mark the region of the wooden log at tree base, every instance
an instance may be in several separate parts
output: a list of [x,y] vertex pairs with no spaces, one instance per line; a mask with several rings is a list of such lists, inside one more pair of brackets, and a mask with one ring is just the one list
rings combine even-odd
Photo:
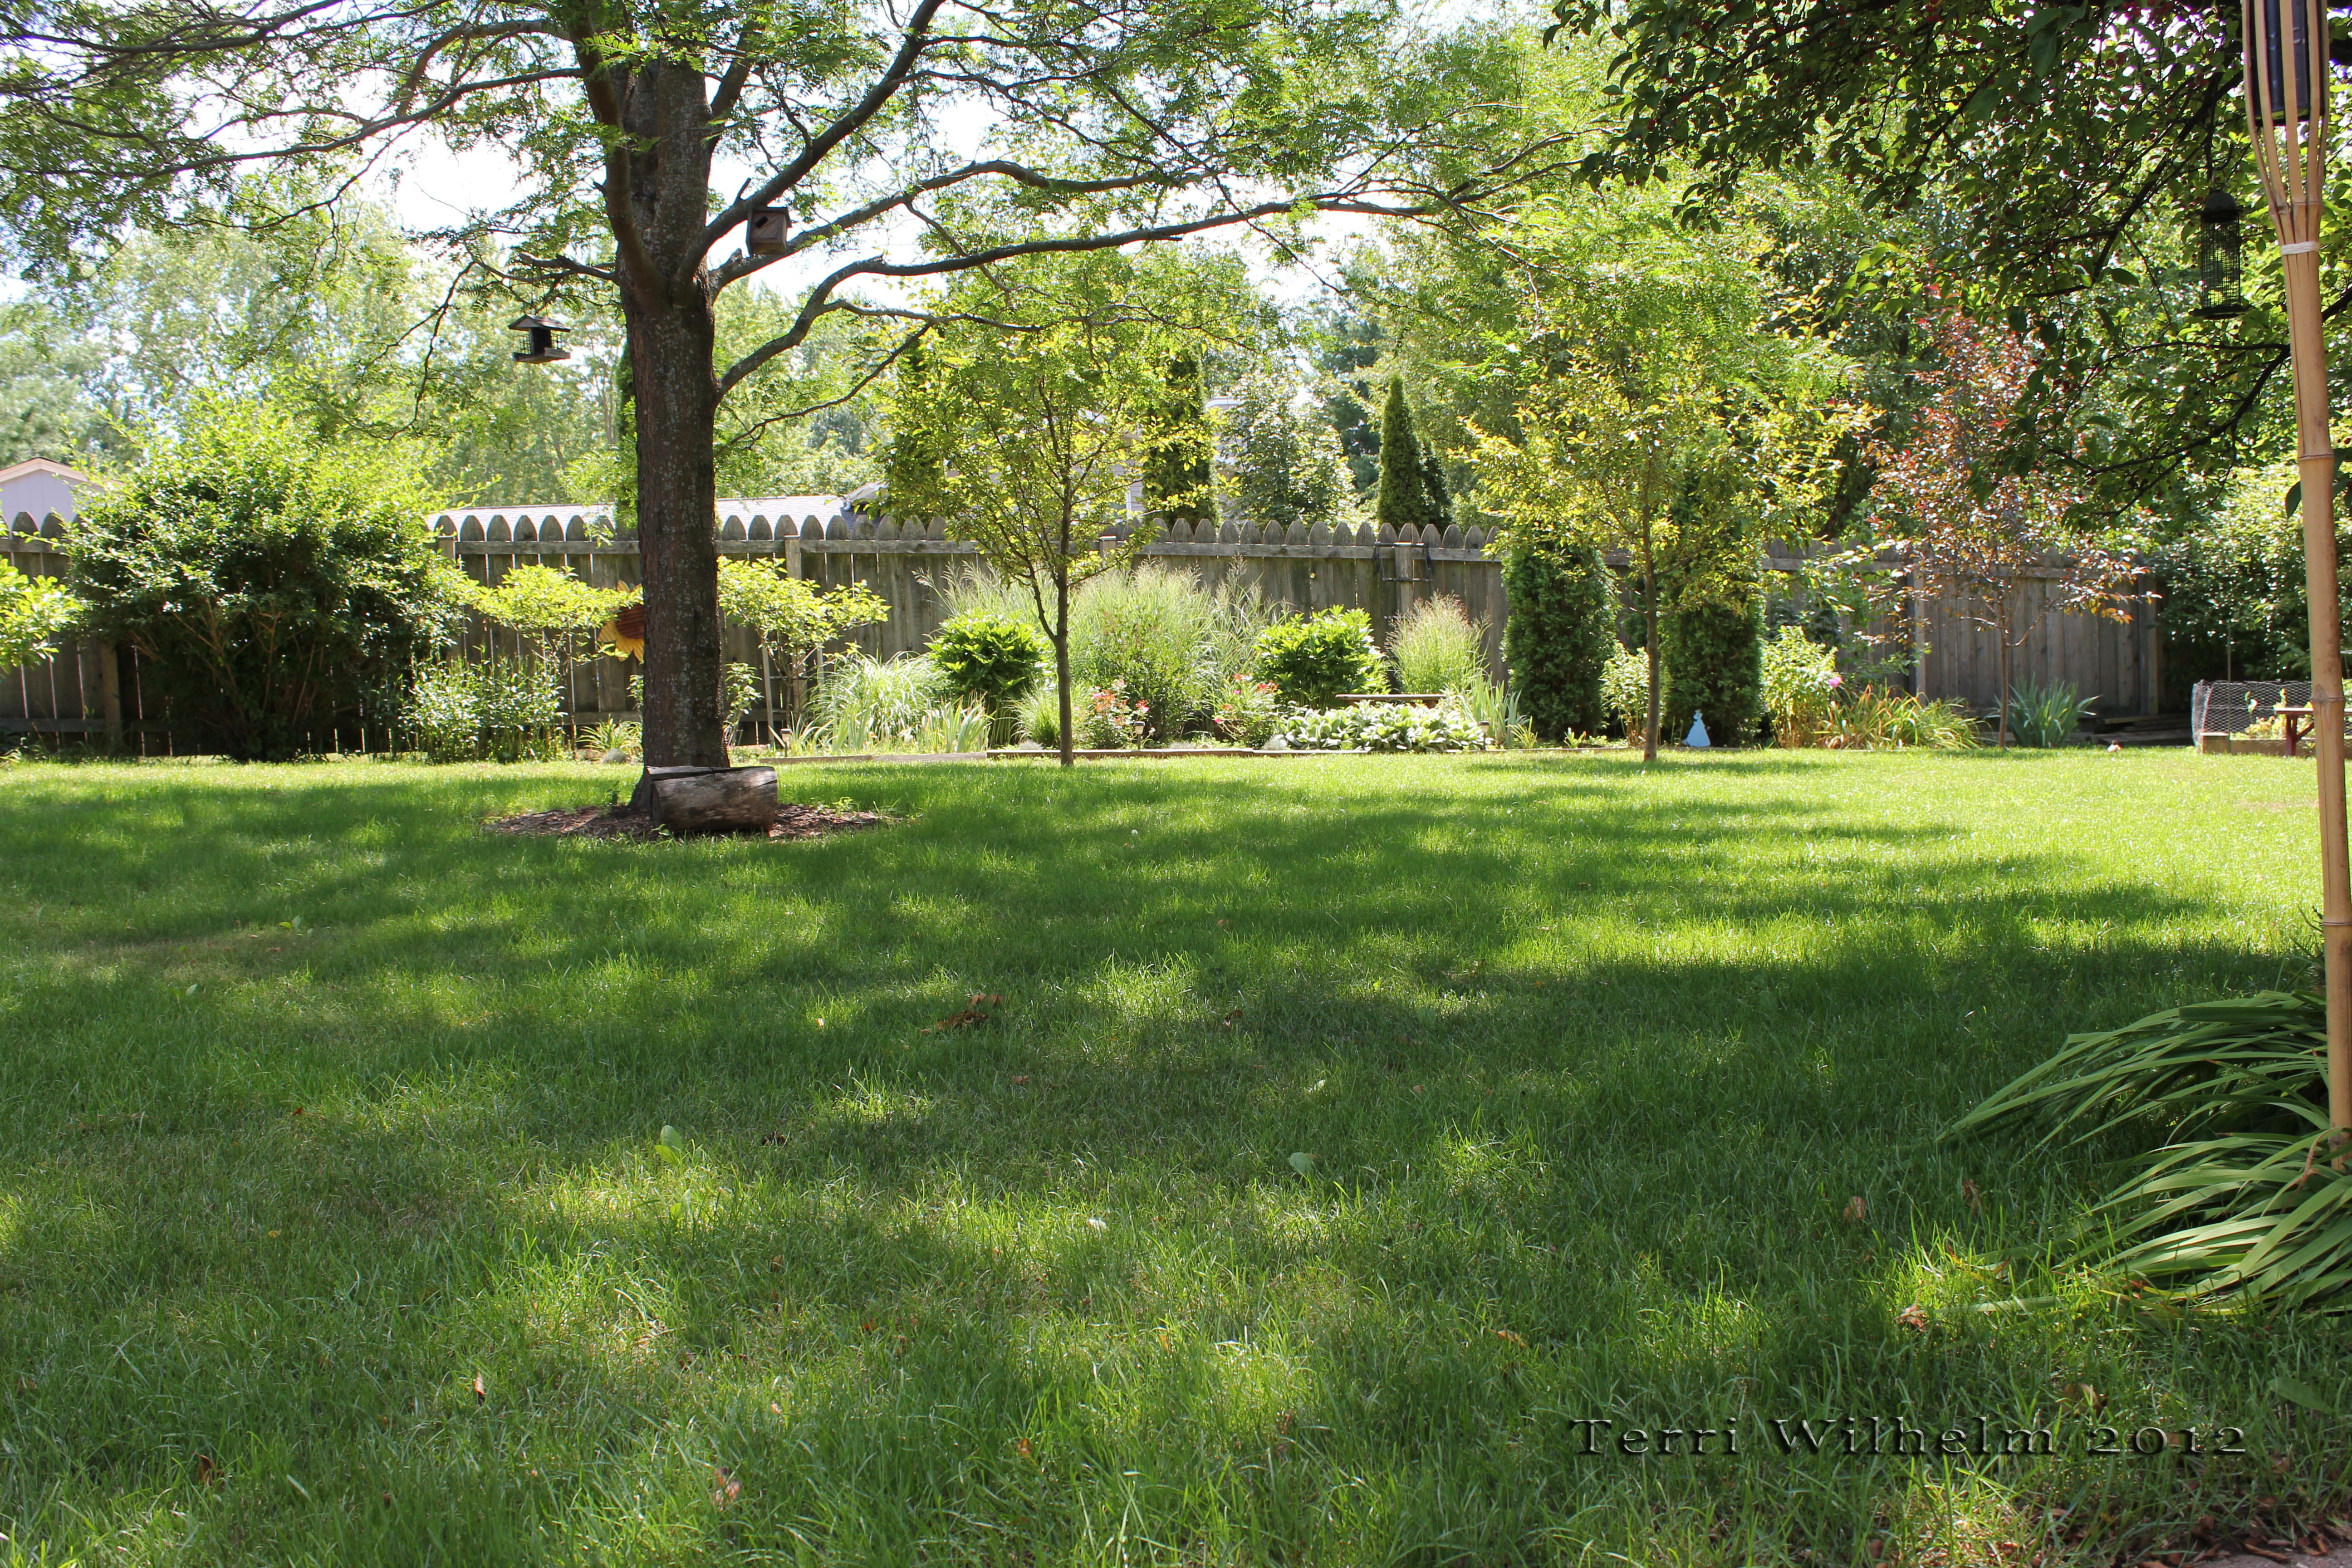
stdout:
[[778,816],[777,773],[772,767],[741,767],[650,778],[654,821],[678,834],[752,832],[766,833]]
[[656,811],[655,784],[662,780],[700,775],[719,770],[701,765],[675,765],[645,768],[634,791],[629,805],[629,810],[650,814]]

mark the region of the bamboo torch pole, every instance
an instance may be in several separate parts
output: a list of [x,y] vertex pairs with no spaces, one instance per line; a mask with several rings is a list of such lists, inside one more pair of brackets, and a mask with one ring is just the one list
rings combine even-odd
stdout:
[[2242,0],[2244,76],[2250,128],[2282,253],[2295,396],[2312,664],[2312,702],[2321,847],[2330,1126],[2340,1134],[2352,1127],[2352,860],[2347,859],[2345,777],[2345,721],[2336,551],[2333,500],[2335,467],[2316,254],[2326,137],[2328,17],[2326,0]]

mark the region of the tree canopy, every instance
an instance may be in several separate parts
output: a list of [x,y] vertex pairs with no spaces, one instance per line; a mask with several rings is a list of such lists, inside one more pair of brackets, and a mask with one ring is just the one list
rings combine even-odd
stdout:
[[[516,186],[436,231],[456,266],[451,287],[494,298],[616,301],[625,330],[636,513],[646,574],[646,756],[655,763],[724,763],[712,521],[721,405],[835,318],[866,327],[861,368],[844,389],[763,407],[755,422],[784,423],[841,402],[930,331],[933,318],[884,290],[1017,259],[1256,226],[1278,236],[1307,211],[1414,216],[1481,203],[1558,157],[1558,144],[1502,135],[1479,50],[1413,34],[1383,0],[1051,0],[1008,9],[950,0],[884,7],[710,7],[687,0],[473,3],[365,0],[322,9],[285,0],[173,0],[130,10],[72,0],[33,0],[0,26],[0,230],[19,264],[52,275],[131,224],[159,227],[226,214],[250,170],[346,192],[405,139],[426,135],[459,152],[498,149],[518,167]],[[785,305],[757,342],[725,342],[714,309],[723,290],[773,268]],[[721,247],[763,214],[778,230],[773,246],[726,255]]]

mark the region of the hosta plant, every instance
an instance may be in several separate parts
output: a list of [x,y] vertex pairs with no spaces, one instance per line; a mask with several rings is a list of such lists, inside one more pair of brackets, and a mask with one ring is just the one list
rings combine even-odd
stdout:
[[1289,747],[1306,750],[1390,752],[1464,752],[1493,749],[1495,743],[1484,728],[1453,703],[1432,708],[1401,703],[1370,703],[1343,708],[1296,713],[1285,723],[1283,733]]

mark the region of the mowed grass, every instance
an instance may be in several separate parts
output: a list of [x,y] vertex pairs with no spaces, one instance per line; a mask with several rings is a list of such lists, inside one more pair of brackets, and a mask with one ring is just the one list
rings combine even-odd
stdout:
[[[2168,1313],[2048,1272],[2042,1259],[2111,1175],[2103,1152],[1937,1142],[1945,1123],[2074,1031],[2194,998],[2305,981],[2315,943],[2311,773],[2301,763],[2111,754],[1555,756],[789,769],[789,795],[887,810],[898,826],[820,842],[602,845],[488,837],[485,816],[606,798],[621,769],[17,765],[0,776],[0,1560],[14,1563],[1638,1563],[2130,1562],[2211,1519],[2345,1510],[2344,1426],[2276,1394],[2278,1378],[2352,1409],[2352,1337],[2340,1321]],[[2052,1426],[2047,1458],[1872,1457],[1866,1426],[1974,1427]],[[1780,1453],[1770,1421],[1852,1417],[1864,1452]],[[2129,1434],[2191,1426],[2204,1453],[2132,1457]],[[987,1023],[933,1029],[979,993],[1004,998]]]

